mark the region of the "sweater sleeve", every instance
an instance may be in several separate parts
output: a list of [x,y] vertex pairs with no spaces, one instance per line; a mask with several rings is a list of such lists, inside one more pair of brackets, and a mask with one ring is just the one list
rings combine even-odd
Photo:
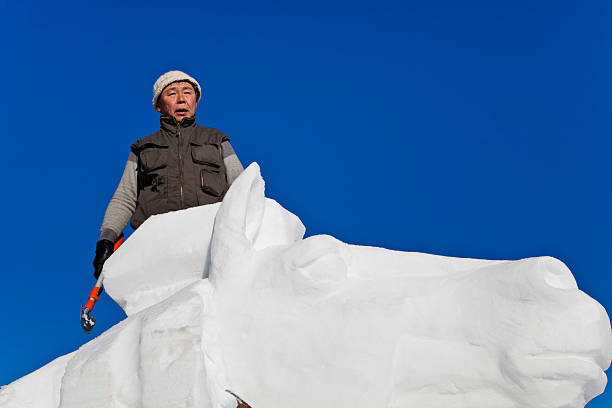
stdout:
[[107,207],[101,227],[101,234],[99,239],[107,239],[114,242],[126,226],[133,214],[136,208],[137,196],[137,156],[132,152],[130,152],[123,175],[115,192]]
[[229,141],[226,141],[221,144],[222,153],[224,164],[226,168],[227,180],[230,186],[236,178],[244,171],[244,168],[233,149]]

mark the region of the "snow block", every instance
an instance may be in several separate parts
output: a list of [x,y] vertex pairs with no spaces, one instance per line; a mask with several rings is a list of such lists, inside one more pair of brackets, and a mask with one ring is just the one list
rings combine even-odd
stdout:
[[[236,400],[224,390],[230,389],[255,408],[349,407],[498,408],[582,407],[605,389],[612,352],[612,334],[608,315],[601,305],[578,289],[570,270],[556,258],[540,257],[511,261],[465,259],[350,245],[324,234],[303,239],[304,228],[298,218],[265,196],[258,165],[252,164],[234,183],[222,203],[158,216],[147,221],[107,263],[108,293],[128,312],[128,318],[80,349],[1,389],[0,408],[31,407],[67,408],[86,407],[236,407]],[[33,401],[31,395],[44,382],[44,391]]]

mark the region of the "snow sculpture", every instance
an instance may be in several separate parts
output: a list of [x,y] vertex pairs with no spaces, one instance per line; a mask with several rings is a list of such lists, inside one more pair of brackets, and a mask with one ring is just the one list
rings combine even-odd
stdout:
[[[299,219],[265,196],[258,165],[252,164],[234,183],[222,203],[159,216],[149,219],[108,262],[105,268],[107,291],[126,311],[128,318],[81,348],[0,390],[0,407],[236,407],[236,402],[224,389],[231,389],[255,408],[299,407],[470,407],[581,407],[605,389],[606,375],[612,356],[612,336],[608,315],[600,305],[577,288],[574,278],[562,262],[548,256],[514,261],[492,261],[454,258],[349,245],[328,236],[303,237],[304,229]],[[45,391],[33,398],[33,388],[43,385]]]

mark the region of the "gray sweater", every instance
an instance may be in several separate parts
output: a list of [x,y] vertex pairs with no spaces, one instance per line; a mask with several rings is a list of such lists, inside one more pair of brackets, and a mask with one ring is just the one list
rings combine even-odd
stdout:
[[[107,207],[101,227],[101,234],[99,239],[107,239],[114,242],[124,229],[132,216],[136,208],[137,196],[137,156],[132,152],[130,152],[123,175],[115,192]],[[231,185],[244,169],[241,163],[229,142],[226,141],[221,144],[223,160],[226,167],[228,182]]]

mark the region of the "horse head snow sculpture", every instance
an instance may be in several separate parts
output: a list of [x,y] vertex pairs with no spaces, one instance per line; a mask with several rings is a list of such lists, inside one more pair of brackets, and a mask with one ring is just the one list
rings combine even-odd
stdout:
[[274,231],[276,220],[266,215],[263,181],[256,166],[251,166],[228,194],[217,215],[212,240],[211,278],[215,287],[215,304],[219,326],[221,354],[228,367],[227,377],[254,406],[279,407],[290,401],[293,407],[401,407],[408,406],[431,407],[580,407],[603,391],[612,353],[612,339],[608,317],[601,305],[579,290],[569,269],[561,262],[548,256],[514,261],[494,261],[454,258],[349,245],[324,235],[266,245],[258,240],[263,231]]

